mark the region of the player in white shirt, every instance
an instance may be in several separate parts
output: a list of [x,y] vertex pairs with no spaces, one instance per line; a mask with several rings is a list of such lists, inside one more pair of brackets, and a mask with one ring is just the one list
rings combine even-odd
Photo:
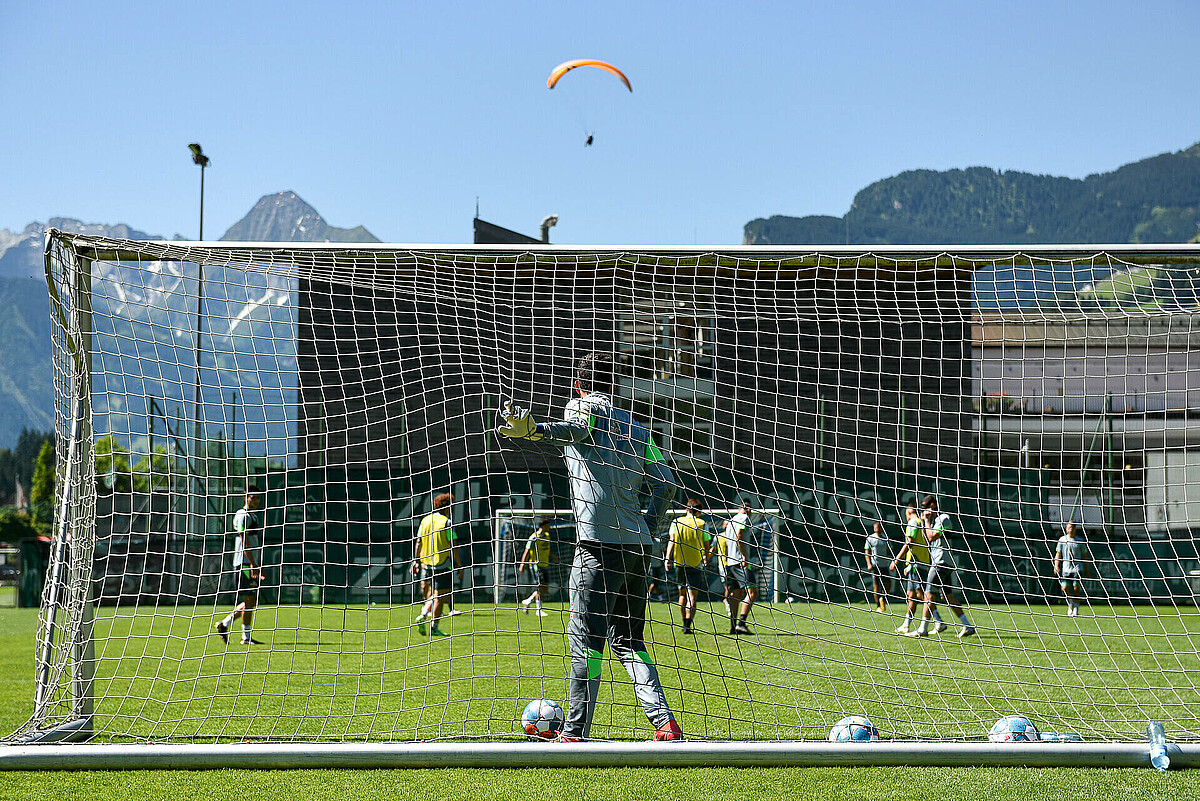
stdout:
[[1082,596],[1082,579],[1089,574],[1090,555],[1086,542],[1079,536],[1074,522],[1067,522],[1064,535],[1056,543],[1053,569],[1055,574],[1060,580],[1060,585],[1067,599],[1069,617],[1078,617],[1080,606],[1079,600]]
[[720,535],[720,546],[718,550],[725,589],[725,602],[730,615],[730,634],[753,634],[747,624],[747,617],[758,595],[755,567],[751,555],[753,545],[750,541],[751,529],[751,506],[749,500],[743,500],[740,512],[727,521]]
[[959,604],[956,591],[956,567],[947,537],[950,520],[949,514],[939,512],[936,498],[929,494],[922,501],[924,511],[922,516],[929,548],[930,565],[926,580],[924,596],[925,606],[921,622],[917,630],[909,633],[910,637],[924,637],[928,635],[929,622],[937,599],[940,595],[963,625],[957,636],[963,638],[976,635],[975,628]]
[[250,485],[244,497],[244,507],[235,514],[233,525],[235,536],[232,562],[236,577],[238,594],[241,601],[227,617],[215,624],[216,631],[224,642],[228,642],[228,632],[234,621],[240,618],[242,623],[241,641],[243,645],[263,644],[252,637],[252,627],[254,612],[257,604],[259,584],[261,580],[261,543],[263,526],[257,511],[261,505],[262,492],[256,485]]

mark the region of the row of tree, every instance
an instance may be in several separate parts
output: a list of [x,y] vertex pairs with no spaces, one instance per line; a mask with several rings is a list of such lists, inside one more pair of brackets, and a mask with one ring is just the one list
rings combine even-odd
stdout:
[[[0,542],[12,544],[21,540],[48,534],[52,522],[56,475],[54,441],[53,433],[23,429],[15,449],[0,449]],[[18,484],[26,493],[26,506],[18,507]]]
[[754,220],[744,227],[744,241],[748,244],[990,244],[1187,242],[1200,233],[1200,147],[1199,143],[1181,152],[1163,154],[1124,166],[1112,172],[1074,179],[978,167],[943,171],[913,170],[873,183],[856,194],[853,205],[844,217],[814,216],[800,218],[783,216]]

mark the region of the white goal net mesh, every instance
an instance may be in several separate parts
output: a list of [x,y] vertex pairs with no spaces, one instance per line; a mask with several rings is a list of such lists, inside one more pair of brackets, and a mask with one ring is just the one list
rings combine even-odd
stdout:
[[[14,738],[79,720],[100,739],[159,741],[521,739],[519,711],[530,699],[556,699],[576,721],[587,703],[591,739],[645,739],[671,714],[689,739],[822,739],[844,715],[866,715],[886,739],[981,740],[998,717],[1023,714],[1043,730],[1108,741],[1142,738],[1147,720],[1165,720],[1175,738],[1200,737],[1200,582],[1195,533],[1200,519],[1200,248],[874,249],[683,251],[212,245],[122,241],[51,233],[46,252],[55,323],[58,501],[37,649],[35,715]],[[619,369],[609,414],[579,446],[499,435],[501,401],[512,398],[541,423],[562,423],[584,354],[612,354]],[[623,593],[600,640],[570,634],[596,613],[570,603],[577,579],[597,593]],[[539,581],[517,570],[542,516],[551,535],[541,616],[524,610]],[[635,497],[636,517],[581,506],[578,474],[613,467],[587,491]],[[597,549],[608,579],[587,578],[588,536],[623,539]],[[671,534],[689,498],[702,525]],[[618,420],[634,451],[605,451]],[[740,541],[728,531],[745,502],[752,516]],[[671,485],[670,514],[653,515],[659,485]],[[647,479],[620,487],[633,453]],[[665,545],[677,535],[676,561],[665,570]]]

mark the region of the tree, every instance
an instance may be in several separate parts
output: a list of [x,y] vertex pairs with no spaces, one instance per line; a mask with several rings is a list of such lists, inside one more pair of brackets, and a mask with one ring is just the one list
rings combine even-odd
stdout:
[[132,467],[132,486],[135,491],[143,493],[170,487],[171,481],[171,460],[167,447],[159,444],[149,457],[138,460]]
[[132,491],[132,472],[129,452],[119,445],[113,436],[107,435],[95,441],[95,472],[98,492],[103,493],[115,492],[128,493]]
[[32,522],[39,532],[48,532],[53,520],[53,511],[55,492],[56,468],[54,447],[48,439],[43,442],[38,455],[31,485],[30,500],[32,512]]
[[14,506],[0,507],[0,542],[9,543],[16,543],[23,539],[35,538],[39,532],[29,515],[19,512]]

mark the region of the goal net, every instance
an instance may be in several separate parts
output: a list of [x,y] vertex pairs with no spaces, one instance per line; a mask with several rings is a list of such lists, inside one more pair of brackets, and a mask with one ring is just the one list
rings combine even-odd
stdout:
[[[541,422],[562,421],[585,353],[614,354],[621,370],[612,404],[650,432],[649,458],[669,473],[673,509],[652,533],[661,538],[693,497],[716,544],[701,572],[693,621],[685,633],[676,575],[659,573],[645,613],[645,665],[653,663],[670,709],[690,740],[822,740],[843,716],[867,716],[886,740],[983,741],[997,718],[1021,714],[1042,730],[1102,741],[1139,740],[1149,720],[1165,721],[1172,738],[1200,737],[1197,525],[1200,515],[1200,246],[1010,248],[618,249],[212,244],[122,241],[50,232],[45,259],[53,312],[58,483],[51,555],[33,661],[34,714],[9,741],[35,737],[157,742],[507,740],[524,738],[517,713],[531,699],[568,701],[572,670],[568,587],[578,520],[563,446],[499,436],[501,401],[512,398]],[[645,740],[653,733],[625,667],[605,649],[591,738]],[[721,578],[723,520],[750,504],[759,571],[745,583]],[[521,613],[534,587],[515,570],[539,518],[549,519],[552,557],[543,617]],[[445,591],[432,637],[425,594]]]

